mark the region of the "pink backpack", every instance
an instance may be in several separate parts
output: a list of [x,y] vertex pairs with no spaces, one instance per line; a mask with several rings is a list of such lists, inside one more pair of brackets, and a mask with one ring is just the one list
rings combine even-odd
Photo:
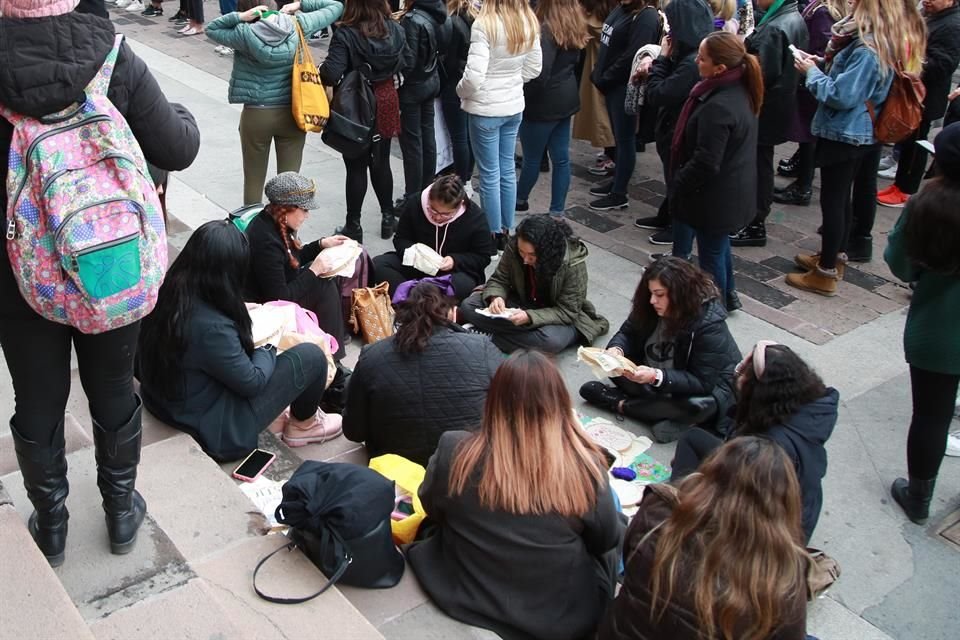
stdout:
[[40,316],[93,335],[131,324],[147,315],[154,307],[167,264],[167,244],[160,204],[141,149],[126,121],[106,96],[123,36],[117,34],[114,46],[97,74],[85,89],[84,99],[61,112],[36,119],[21,115],[0,104],[0,115],[14,126],[6,185],[8,197],[5,232],[10,263],[22,296]]

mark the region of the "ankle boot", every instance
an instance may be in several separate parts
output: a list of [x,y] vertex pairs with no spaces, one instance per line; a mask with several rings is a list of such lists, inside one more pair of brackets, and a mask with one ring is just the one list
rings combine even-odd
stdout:
[[26,439],[16,429],[14,419],[10,419],[10,428],[16,455],[28,496],[35,509],[28,521],[29,531],[51,566],[58,567],[63,563],[69,516],[65,503],[69,490],[62,418],[58,425],[50,444],[43,444]]
[[388,240],[394,235],[397,219],[392,211],[382,212],[381,231],[381,239]]
[[131,418],[117,430],[107,431],[94,420],[93,429],[99,485],[112,554],[126,554],[132,550],[136,540],[138,530],[144,518],[146,507],[144,498],[134,489],[140,455],[142,432],[141,424],[142,400],[136,395],[137,406]]
[[891,495],[912,522],[919,525],[925,524],[929,517],[929,508],[934,490],[936,479],[922,480],[910,476],[908,480],[898,477],[891,486]]

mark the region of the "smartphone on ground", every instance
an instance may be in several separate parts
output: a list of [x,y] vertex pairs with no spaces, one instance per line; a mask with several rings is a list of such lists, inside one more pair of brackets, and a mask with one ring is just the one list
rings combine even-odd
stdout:
[[276,454],[265,450],[256,449],[245,458],[232,473],[232,477],[242,481],[251,482],[255,481],[270,465],[276,459]]

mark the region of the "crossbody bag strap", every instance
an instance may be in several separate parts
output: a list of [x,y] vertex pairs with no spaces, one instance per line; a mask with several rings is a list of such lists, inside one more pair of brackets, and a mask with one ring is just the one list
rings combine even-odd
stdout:
[[324,547],[327,540],[331,539],[340,544],[340,548],[343,552],[343,556],[336,571],[321,589],[309,596],[288,598],[268,595],[261,591],[257,585],[257,575],[262,566],[272,557],[282,550],[292,551],[297,545],[296,541],[292,540],[271,552],[260,560],[256,566],[253,575],[253,586],[257,595],[268,602],[279,604],[299,604],[312,600],[325,592],[339,580],[353,561],[352,555],[348,551],[339,534],[326,527],[323,529],[321,546]]

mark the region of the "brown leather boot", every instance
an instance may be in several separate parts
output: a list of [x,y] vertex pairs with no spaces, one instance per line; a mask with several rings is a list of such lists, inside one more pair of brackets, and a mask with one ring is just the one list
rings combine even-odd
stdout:
[[836,269],[831,272],[822,270],[818,265],[815,269],[804,274],[788,274],[786,277],[786,283],[791,286],[826,296],[835,296],[839,279]]

